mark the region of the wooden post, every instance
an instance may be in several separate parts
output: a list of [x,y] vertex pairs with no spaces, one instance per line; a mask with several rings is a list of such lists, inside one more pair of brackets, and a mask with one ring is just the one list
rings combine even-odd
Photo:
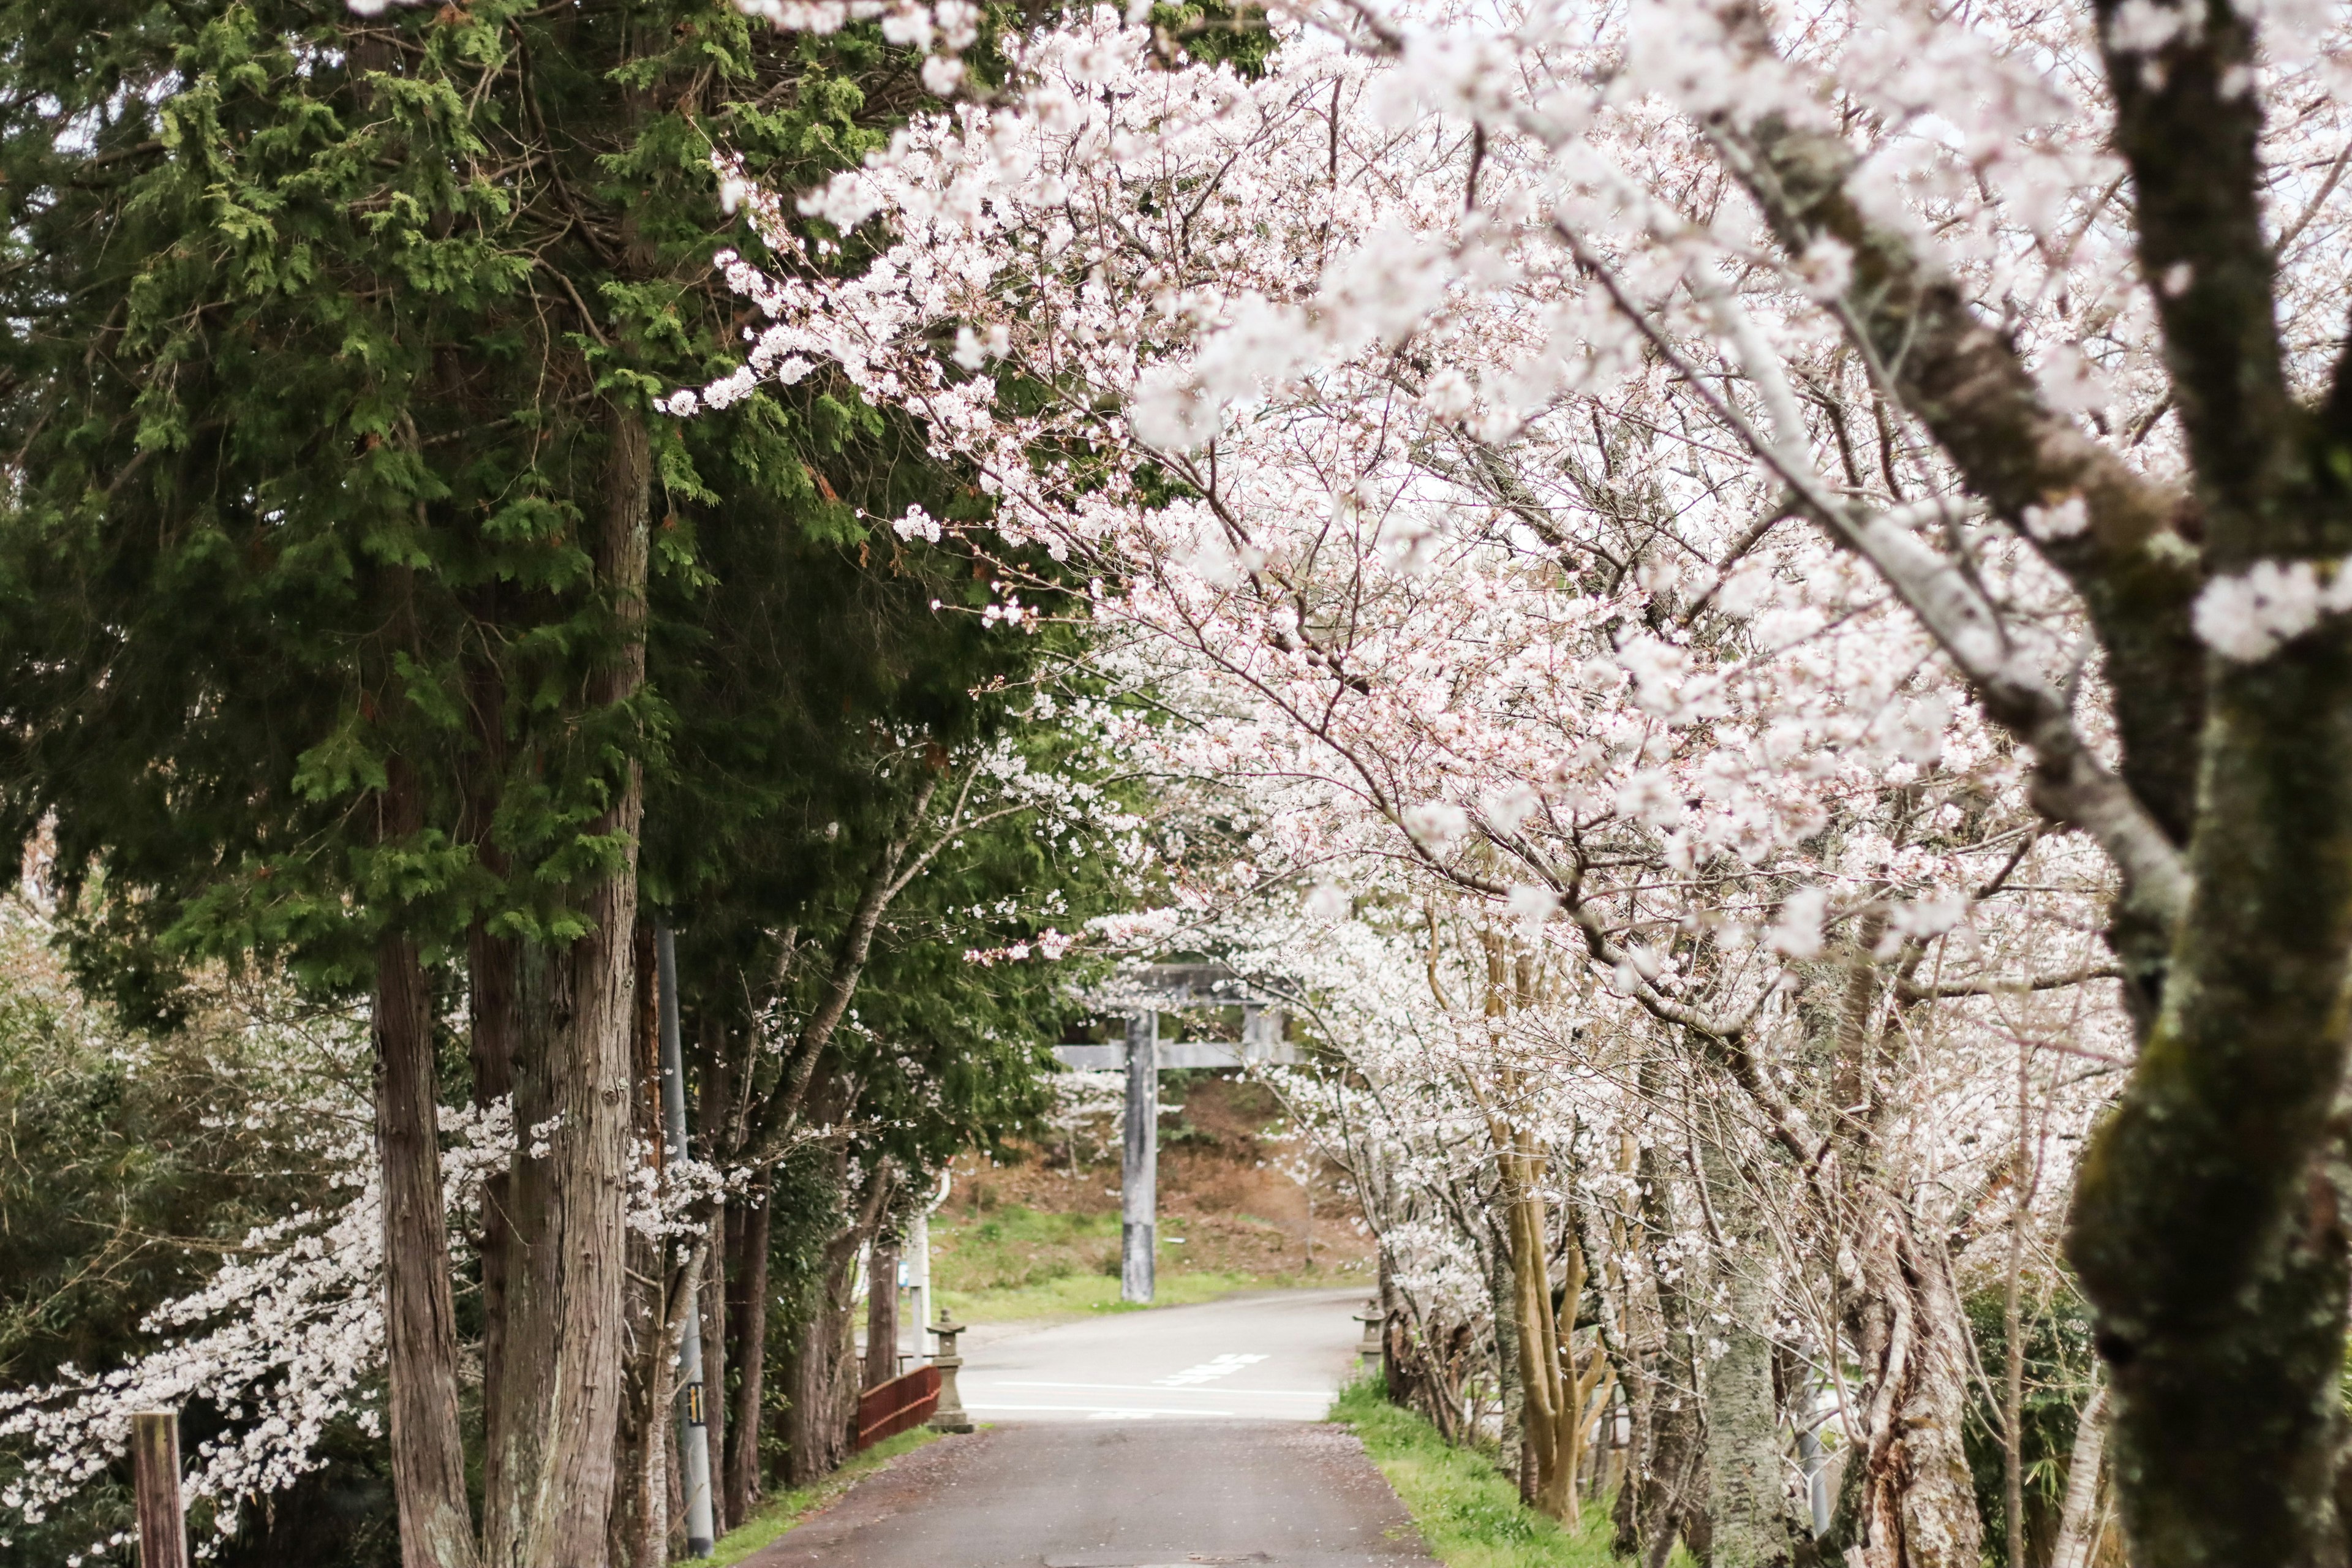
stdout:
[[188,1568],[175,1411],[139,1412],[131,1416],[136,1510],[139,1531],[141,1568]]

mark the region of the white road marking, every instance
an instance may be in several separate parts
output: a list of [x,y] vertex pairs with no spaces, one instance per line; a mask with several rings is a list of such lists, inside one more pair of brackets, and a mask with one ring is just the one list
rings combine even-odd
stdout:
[[1105,1384],[1087,1383],[1030,1381],[989,1378],[990,1386],[1004,1388],[1045,1388],[1146,1393],[1194,1393],[1311,1398],[1328,1400],[1335,1397],[1331,1390],[1265,1389],[1247,1387],[1230,1387],[1219,1389],[1176,1387],[1164,1383],[1153,1385]]
[[1105,1413],[1139,1415],[1217,1416],[1235,1416],[1239,1413],[1228,1410],[1160,1409],[1087,1405],[1011,1405],[990,1402],[974,1402],[967,1400],[965,1404],[966,1410],[995,1412],[1005,1411],[1093,1414]]
[[1155,1382],[1158,1386],[1174,1388],[1204,1383],[1228,1375],[1255,1363],[1268,1359],[1264,1354],[1241,1354],[1229,1352]]

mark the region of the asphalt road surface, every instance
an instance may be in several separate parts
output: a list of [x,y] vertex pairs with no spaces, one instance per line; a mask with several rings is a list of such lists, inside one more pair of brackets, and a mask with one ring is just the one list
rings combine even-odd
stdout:
[[984,1429],[932,1444],[854,1487],[841,1500],[744,1563],[743,1568],[1183,1568],[1195,1564],[1262,1564],[1268,1568],[1434,1568],[1402,1506],[1350,1434],[1318,1421],[1351,1364],[1360,1291],[1286,1293],[1104,1318],[1012,1336],[983,1336],[962,1374],[967,1406]]
[[1359,1290],[1268,1292],[1197,1306],[1112,1314],[1002,1338],[982,1332],[968,1347],[960,1382],[964,1404],[975,1420],[988,1422],[1144,1421],[1182,1419],[1320,1421],[1352,1366],[1362,1326],[1352,1318],[1369,1294]]

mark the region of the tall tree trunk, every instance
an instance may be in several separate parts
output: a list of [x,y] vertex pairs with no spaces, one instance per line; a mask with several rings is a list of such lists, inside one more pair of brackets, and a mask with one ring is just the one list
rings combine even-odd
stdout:
[[846,1228],[828,1243],[824,1255],[816,1308],[788,1365],[787,1479],[790,1485],[803,1485],[838,1468],[848,1454],[862,1367],[855,1352],[852,1317],[855,1264],[887,1205],[892,1180],[887,1159],[870,1173]]
[[[511,1371],[509,1355],[509,1281],[519,1268],[517,1237],[511,1219],[513,1180],[510,1166],[485,1173],[479,1200],[478,1244],[483,1307],[483,1453],[484,1539],[489,1534],[489,1516],[509,1490],[510,1425],[506,1390]],[[469,1052],[476,1109],[486,1111],[503,1105],[511,1112],[515,1061],[520,1032],[520,943],[511,938],[493,934],[478,920],[468,931]]]
[[1557,1320],[1552,1308],[1543,1202],[1532,1184],[1540,1167],[1526,1151],[1512,1148],[1504,1154],[1504,1198],[1509,1241],[1521,1435],[1521,1490],[1526,1501],[1551,1517],[1572,1521],[1574,1507],[1568,1460],[1571,1418],[1565,1407]]
[[1858,1236],[1862,1280],[1848,1308],[1849,1331],[1864,1369],[1858,1392],[1860,1452],[1849,1457],[1834,1542],[1859,1548],[1864,1568],[1976,1568],[1982,1552],[1982,1526],[1962,1440],[1968,1394],[1966,1319],[1947,1263],[1934,1244],[1923,1244],[1906,1206],[1887,1198]]
[[726,1333],[729,1324],[727,1224],[737,1205],[728,1202],[712,1219],[718,1232],[707,1254],[704,1276],[696,1298],[704,1358],[706,1437],[712,1473],[710,1489],[715,1536],[724,1534],[740,1520],[728,1503],[722,1477],[730,1410],[727,1394],[729,1358]]
[[[629,1275],[624,1307],[625,1379],[615,1458],[616,1479],[608,1533],[614,1568],[662,1568],[667,1561],[667,1442],[670,1388],[658,1284],[665,1260],[659,1243],[632,1228],[626,1241]],[[639,921],[635,944],[637,991],[632,1051],[636,1091],[631,1096],[633,1143],[646,1165],[657,1173],[663,1163],[658,1042],[651,928]]]
[[614,1568],[661,1568],[667,1559],[667,1443],[671,1386],[662,1331],[659,1291],[652,1283],[662,1266],[661,1249],[649,1239],[632,1231],[626,1243],[632,1278],[625,1296],[624,1387],[615,1452],[616,1479],[608,1536]]
[[871,1246],[868,1285],[867,1342],[864,1384],[868,1389],[897,1376],[897,1345],[898,1335],[898,1247],[895,1242],[877,1240]]
[[851,1340],[846,1265],[829,1265],[811,1318],[785,1363],[786,1391],[790,1403],[784,1417],[786,1445],[785,1482],[792,1486],[804,1486],[838,1468],[848,1453],[847,1424],[855,1404],[856,1363]]
[[[477,1243],[482,1304],[483,1376],[481,1384],[485,1510],[509,1489],[504,1460],[509,1450],[506,1413],[508,1281],[516,1268],[514,1233],[509,1219],[512,1181],[510,1167],[486,1172],[478,1201]],[[520,1032],[519,941],[495,932],[478,916],[467,932],[468,1045],[473,1103],[477,1111],[511,1110],[515,1058]],[[478,861],[491,876],[504,879],[511,862],[494,829],[509,753],[504,679],[495,661],[479,657],[469,667],[467,691],[473,748],[467,760],[464,832]],[[499,618],[498,589],[485,589],[471,612],[488,623]]]
[[2090,1568],[2099,1532],[2098,1496],[2105,1457],[2107,1396],[2104,1385],[2088,1396],[2078,1415],[2059,1525],[2051,1557],[2051,1568]]
[[[382,1168],[382,1210],[391,1450],[404,1568],[471,1568],[478,1557],[467,1496],[457,1387],[457,1347],[438,1132],[433,1008],[415,943],[388,931],[378,942],[373,1028],[376,1050],[375,1102],[377,1143]],[[394,763],[394,794],[414,797],[406,768]],[[403,831],[415,826],[396,804],[389,826]]]
[[[1642,1213],[1664,1347],[1657,1360],[1650,1399],[1652,1444],[1643,1466],[1633,1521],[1644,1568],[1664,1568],[1678,1538],[1704,1563],[1712,1550],[1703,1354],[1692,1296],[1691,1264],[1677,1244],[1680,1234],[1671,1171],[1657,1146],[1645,1143],[1637,1159]],[[1643,1067],[1642,1093],[1647,1098],[1664,1093],[1663,1073],[1651,1062]]]
[[1570,1338],[1588,1276],[1582,1247],[1570,1241],[1563,1302],[1555,1308],[1549,1273],[1549,1214],[1538,1187],[1546,1164],[1530,1132],[1514,1130],[1502,1154],[1518,1352],[1523,1450],[1523,1491],[1538,1510],[1574,1528],[1580,1512],[1575,1482],[1593,1414],[1592,1401],[1609,1369],[1596,1347],[1580,1365]]
[[1757,1198],[1718,1137],[1703,1132],[1698,1141],[1712,1214],[1721,1230],[1719,1319],[1708,1334],[1723,1346],[1706,1366],[1705,1396],[1714,1568],[1782,1568],[1811,1550],[1810,1531],[1792,1511],[1783,1477],[1770,1340],[1760,1327],[1771,1321],[1772,1301],[1762,1270],[1769,1240]]
[[1968,1402],[1969,1328],[1942,1237],[1927,1232],[1888,1158],[1884,1129],[1908,1039],[1899,1013],[1888,1005],[1893,976],[1872,956],[1884,927],[1866,916],[1832,983],[1811,994],[1804,1004],[1830,1054],[1835,1213],[1824,1215],[1855,1269],[1844,1304],[1845,1331],[1862,1366],[1852,1433],[1861,1451],[1849,1455],[1829,1543],[1835,1550],[1859,1549],[1864,1568],[1977,1568],[1984,1531],[1962,1439]]
[[[580,889],[578,910],[590,930],[561,950],[532,943],[522,963],[524,1035],[514,1076],[518,1152],[509,1202],[520,1264],[508,1279],[501,1491],[487,1499],[486,1534],[492,1568],[578,1568],[604,1555],[622,1389],[625,1178],[630,1122],[629,1049],[634,997],[636,843],[642,811],[642,772],[632,760],[614,783],[614,800],[593,828],[620,847],[611,872]],[[606,709],[632,699],[642,684],[650,475],[649,438],[642,413],[617,406],[612,413],[598,572],[620,632],[620,648],[591,684],[591,699]]]
[[730,1519],[745,1520],[761,1494],[760,1447],[764,1408],[768,1315],[769,1240],[772,1195],[769,1183],[763,1179],[745,1203],[730,1205],[730,1213],[740,1216],[734,1239],[738,1259],[730,1270],[731,1333],[737,1375],[733,1414],[728,1425],[724,1466],[724,1481]]
[[[1499,1415],[1498,1444],[1502,1453],[1518,1459],[1520,1490],[1524,1500],[1532,1500],[1533,1472],[1525,1450],[1522,1408],[1521,1336],[1517,1283],[1513,1274],[1511,1228],[1507,1201],[1503,1202],[1504,1227],[1490,1246],[1487,1281],[1494,1336]],[[1473,1428],[1468,1435],[1475,1440],[1483,1439],[1484,1434]],[[1476,1410],[1475,1387],[1465,1391],[1472,1395],[1474,1415]]]

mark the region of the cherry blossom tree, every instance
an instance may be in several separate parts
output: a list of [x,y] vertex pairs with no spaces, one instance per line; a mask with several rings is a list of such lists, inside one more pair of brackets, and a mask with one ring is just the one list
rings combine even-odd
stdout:
[[[1265,816],[1292,868],[1368,857],[1543,930],[1741,1097],[1741,1116],[1850,1223],[1908,1187],[1889,1133],[1920,1038],[2022,998],[2113,987],[2049,1047],[2136,1063],[2081,1172],[2068,1252],[2100,1316],[2126,1526],[2150,1563],[2334,1560],[2345,1268],[2327,1164],[2352,912],[2340,376],[2343,13],[2335,6],[2104,1],[2085,9],[1695,4],[1475,7],[1357,1],[1270,10],[1280,47],[1262,75],[1196,61],[1147,18],[1100,12],[1003,40],[1004,82],[912,123],[887,154],[806,195],[754,190],[721,164],[768,259],[734,262],[730,280],[770,317],[739,375],[671,398],[674,414],[817,373],[914,414],[995,499],[994,533],[1094,572],[1108,666],[1150,686],[1178,720],[1139,740],[1184,765],[1328,809]],[[1949,1430],[1959,1345],[1902,1342],[1950,1307],[1916,1212],[1880,1260],[1854,1259],[1880,1305],[1843,1325],[1887,1432]],[[1866,1562],[1972,1562],[1968,1526],[1906,1501],[1948,1459],[1871,1435],[1893,1490],[1859,1507]],[[970,13],[902,5],[886,24],[955,89]],[[1781,1078],[1783,1039],[1821,1055],[1827,1085],[1869,1090],[1811,1114]],[[877,7],[775,4],[780,24],[823,29]],[[1972,912],[2029,885],[2016,928],[1988,942]],[[1017,626],[1033,615],[1008,552],[995,614]],[[840,240],[878,219],[871,259],[839,268]]]

